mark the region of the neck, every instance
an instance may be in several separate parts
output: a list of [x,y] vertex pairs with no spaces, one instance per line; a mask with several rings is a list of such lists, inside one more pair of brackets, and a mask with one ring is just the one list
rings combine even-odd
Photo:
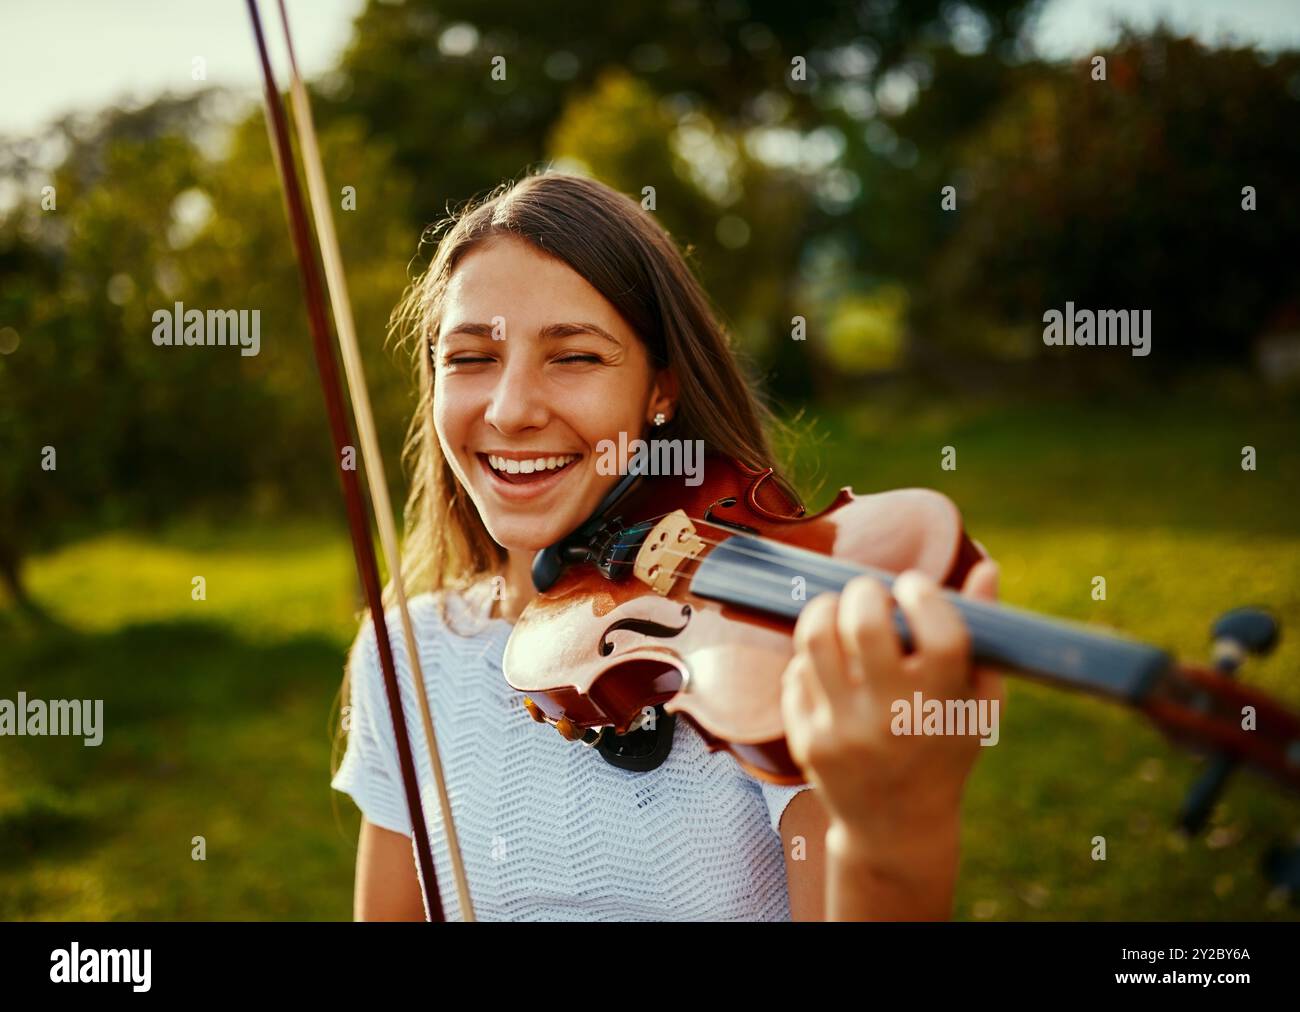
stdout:
[[517,620],[525,607],[537,594],[531,578],[532,559],[535,553],[531,551],[510,550],[506,567],[503,574],[505,581],[501,600],[496,603],[497,615],[513,623]]

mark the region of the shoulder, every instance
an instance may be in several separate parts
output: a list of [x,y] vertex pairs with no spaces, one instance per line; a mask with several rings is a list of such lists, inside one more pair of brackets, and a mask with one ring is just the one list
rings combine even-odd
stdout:
[[[475,595],[451,591],[424,593],[408,598],[407,604],[418,654],[422,665],[442,651],[444,644],[453,640],[459,644],[492,635],[493,623],[485,618],[485,610]],[[378,624],[373,614],[366,612],[349,652],[348,668],[355,678],[379,678],[380,674]],[[397,672],[404,680],[409,677],[409,657],[400,608],[393,605],[385,610],[382,621]]]
[[[420,593],[407,599],[407,606],[418,645],[447,635],[472,636],[485,632],[491,623],[484,621],[484,611],[475,594],[450,591]],[[354,654],[358,649],[372,651],[376,648],[378,623],[372,613],[366,611],[352,647]],[[395,649],[404,645],[402,618],[399,606],[394,605],[384,609],[383,624]]]
[[805,783],[791,786],[777,785],[755,776],[752,778],[758,786],[760,792],[766,804],[769,822],[773,831],[780,835],[781,819],[789,803],[800,793],[813,789],[813,784]]

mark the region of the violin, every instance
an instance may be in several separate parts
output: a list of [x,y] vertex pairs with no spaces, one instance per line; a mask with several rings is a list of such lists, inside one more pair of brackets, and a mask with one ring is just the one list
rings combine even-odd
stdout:
[[[1190,832],[1202,827],[1230,772],[1242,764],[1292,789],[1300,789],[1300,718],[1266,694],[1232,678],[1247,654],[1266,654],[1277,641],[1278,625],[1268,613],[1250,608],[1229,612],[1214,625],[1215,657],[1212,668],[1183,664],[1161,649],[1116,634],[962,596],[956,591],[984,552],[966,533],[958,508],[942,493],[917,488],[857,496],[846,486],[824,511],[812,517],[771,468],[759,470],[714,454],[705,458],[704,480],[693,487],[679,478],[627,474],[579,529],[536,555],[531,575],[539,594],[524,608],[507,645],[502,668],[532,716],[573,740],[592,745],[641,730],[656,712],[688,718],[712,751],[728,750],[747,772],[772,783],[797,784],[806,781],[785,746],[780,705],[783,672],[793,654],[793,625],[806,603],[866,572],[891,586],[894,573],[917,568],[938,582],[969,628],[974,662],[1051,685],[1100,696],[1137,709],[1183,746],[1211,753],[1215,759],[1185,803],[1181,821]],[[906,649],[910,637],[902,613],[895,608],[894,624]]]

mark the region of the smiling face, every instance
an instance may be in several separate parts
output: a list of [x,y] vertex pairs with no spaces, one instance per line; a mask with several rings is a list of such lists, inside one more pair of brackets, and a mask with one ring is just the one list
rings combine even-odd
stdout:
[[672,375],[655,369],[644,345],[611,304],[589,282],[562,261],[541,254],[520,239],[496,237],[468,254],[451,275],[442,305],[441,325],[434,353],[434,421],[443,454],[475,504],[489,533],[503,548],[535,552],[569,533],[587,518],[619,477],[597,473],[597,443],[627,433],[628,441],[642,436],[657,411],[672,416]]

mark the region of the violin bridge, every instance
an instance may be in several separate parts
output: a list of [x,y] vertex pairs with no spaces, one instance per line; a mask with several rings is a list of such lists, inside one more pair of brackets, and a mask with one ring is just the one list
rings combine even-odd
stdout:
[[647,535],[635,559],[634,575],[659,594],[666,596],[672,589],[678,577],[678,570],[685,562],[698,556],[704,550],[704,543],[697,533],[692,523],[683,510],[677,510],[663,518]]

